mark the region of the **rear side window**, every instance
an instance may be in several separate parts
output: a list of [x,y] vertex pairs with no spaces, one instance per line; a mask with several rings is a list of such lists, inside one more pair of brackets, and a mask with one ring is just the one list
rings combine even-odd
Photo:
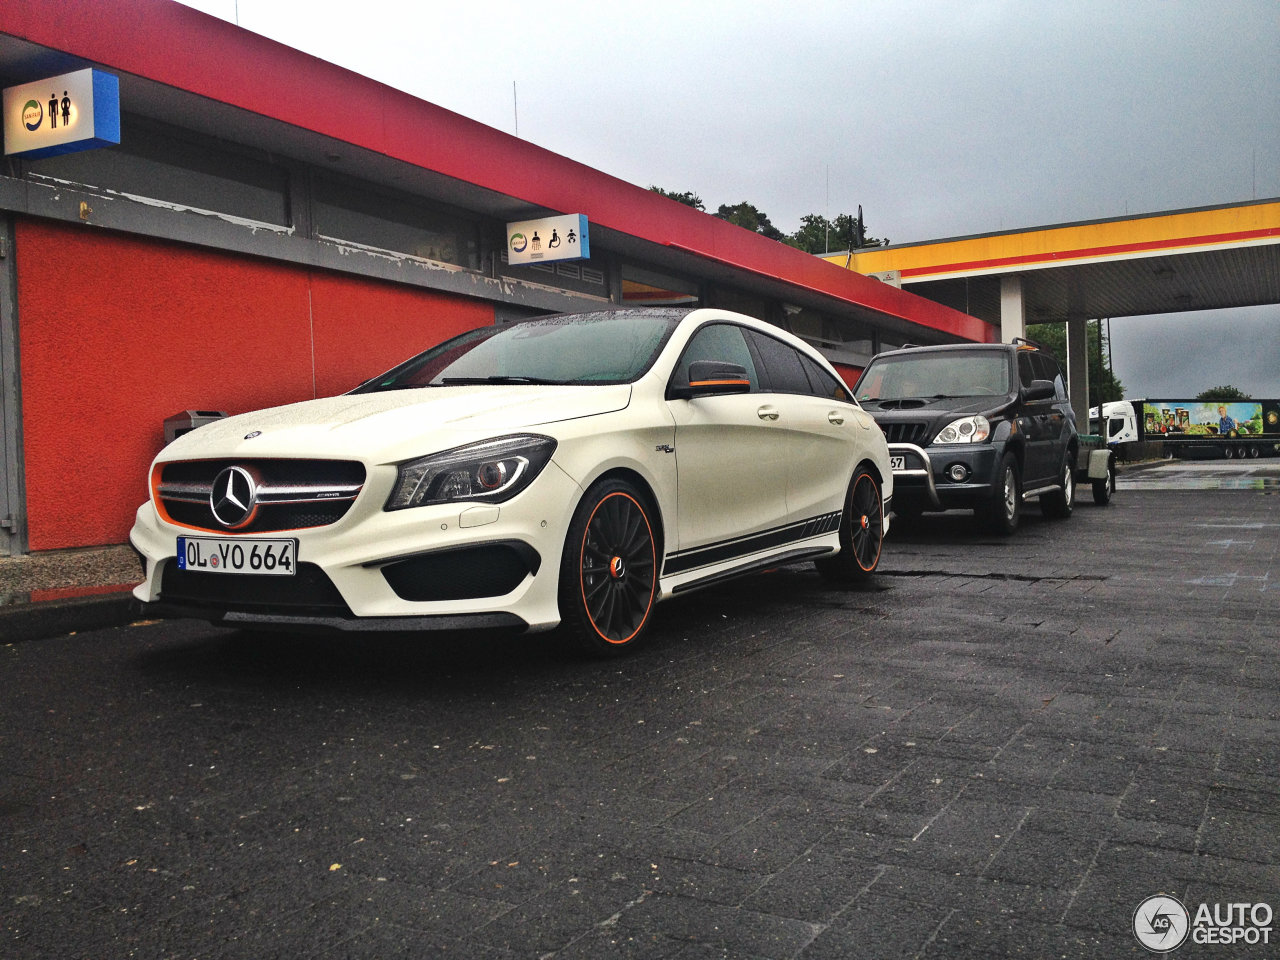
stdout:
[[801,361],[810,381],[812,391],[815,395],[829,399],[845,402],[852,402],[852,397],[844,383],[835,378],[811,358],[802,354]]
[[761,359],[766,375],[766,388],[771,392],[799,394],[812,394],[812,387],[801,360],[801,356],[795,349],[773,338],[755,331],[747,331],[747,335]]

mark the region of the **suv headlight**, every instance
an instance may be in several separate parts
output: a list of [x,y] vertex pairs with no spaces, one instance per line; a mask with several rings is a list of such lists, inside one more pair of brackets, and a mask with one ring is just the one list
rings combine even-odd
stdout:
[[984,416],[976,415],[955,420],[940,431],[933,442],[944,444],[975,443],[985,441],[990,435],[990,423]]
[[516,435],[471,444],[402,463],[398,467],[397,482],[384,508],[388,511],[458,501],[501,502],[512,498],[532,482],[549,461],[558,443],[553,438],[536,435]]

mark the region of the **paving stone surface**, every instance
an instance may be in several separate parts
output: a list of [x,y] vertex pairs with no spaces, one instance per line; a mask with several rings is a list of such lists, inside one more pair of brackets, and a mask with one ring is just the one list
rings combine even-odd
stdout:
[[[196,622],[146,623],[0,647],[0,956],[7,958],[680,958],[1104,958],[1149,956],[1133,935],[1134,910],[1150,895],[1171,894],[1187,905],[1280,902],[1280,498],[1270,488],[1182,492],[1124,488],[1108,509],[1081,502],[1069,522],[1048,522],[1031,506],[1019,536],[993,539],[953,515],[891,537],[876,580],[858,591],[833,590],[806,567],[786,568],[660,606],[651,644],[623,661],[582,661],[545,638],[470,636],[363,639],[284,638],[262,645]],[[1276,945],[1209,945],[1186,941],[1174,957],[1280,957]]]

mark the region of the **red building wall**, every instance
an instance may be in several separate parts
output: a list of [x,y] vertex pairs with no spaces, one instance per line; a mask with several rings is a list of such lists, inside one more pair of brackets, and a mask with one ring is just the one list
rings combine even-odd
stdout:
[[19,340],[29,546],[32,551],[125,542],[137,505],[147,497],[147,466],[163,444],[163,418],[187,408],[236,412],[342,392],[453,334],[495,322],[493,306],[484,302],[367,279],[58,223],[20,219],[16,229]]

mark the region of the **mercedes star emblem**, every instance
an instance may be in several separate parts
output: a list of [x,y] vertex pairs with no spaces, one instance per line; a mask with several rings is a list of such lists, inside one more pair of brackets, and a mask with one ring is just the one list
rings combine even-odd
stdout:
[[215,519],[226,528],[235,529],[246,526],[255,516],[257,504],[256,500],[257,486],[252,475],[243,467],[233,466],[222,470],[215,478],[210,495],[210,506]]

